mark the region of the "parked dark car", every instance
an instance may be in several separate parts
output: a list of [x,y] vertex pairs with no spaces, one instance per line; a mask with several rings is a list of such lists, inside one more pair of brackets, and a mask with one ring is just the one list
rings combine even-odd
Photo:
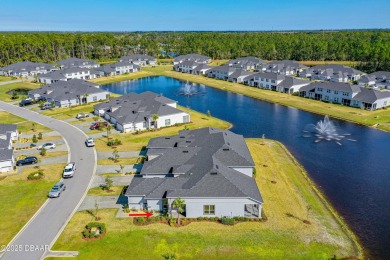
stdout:
[[94,130],[99,128],[100,127],[106,127],[108,126],[108,122],[97,122],[93,123],[90,127],[91,130]]
[[16,164],[18,166],[26,165],[31,164],[36,164],[38,161],[37,157],[33,156],[29,156],[31,157],[25,157],[24,159],[20,160],[17,161]]
[[22,100],[19,104],[20,107],[31,105],[35,103],[32,99],[24,99],[26,100]]

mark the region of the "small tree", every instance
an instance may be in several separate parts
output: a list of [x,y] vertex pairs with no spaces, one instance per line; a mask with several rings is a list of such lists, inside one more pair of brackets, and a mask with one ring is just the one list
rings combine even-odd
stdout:
[[111,132],[112,127],[111,126],[109,123],[106,128],[107,132],[107,142],[109,140],[109,136]]
[[159,119],[159,115],[157,114],[153,114],[152,116],[152,120],[153,118],[155,128],[157,128],[157,120]]
[[32,127],[31,129],[34,133],[36,130],[36,123],[34,122],[32,122]]
[[211,117],[211,114],[210,109],[209,111],[208,109],[206,113],[208,117]]
[[18,93],[15,89],[12,94],[12,95],[11,99],[18,99],[19,97]]
[[32,138],[32,142],[35,143],[39,142],[38,141],[37,136],[34,134]]
[[43,156],[45,156],[47,151],[45,147],[42,147],[40,151],[40,155]]
[[110,176],[107,176],[105,180],[105,186],[104,186],[107,191],[110,191],[112,186],[113,186],[113,181]]
[[185,200],[183,200],[180,197],[176,198],[173,202],[173,207],[177,209],[178,213],[178,224],[180,224],[180,214],[184,212],[185,202]]
[[122,171],[124,171],[124,167],[126,167],[122,164],[120,164],[121,174],[125,173]]
[[112,154],[113,156],[114,161],[117,162],[118,162],[118,161],[120,157],[119,152],[115,149]]
[[38,139],[41,140],[42,140],[43,136],[42,132],[39,132],[38,135]]

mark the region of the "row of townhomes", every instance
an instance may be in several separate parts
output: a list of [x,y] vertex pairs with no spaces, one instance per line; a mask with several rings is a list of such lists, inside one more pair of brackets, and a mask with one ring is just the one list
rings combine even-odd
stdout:
[[101,90],[98,84],[97,84],[80,79],[72,79],[68,81],[59,81],[51,84],[45,85],[39,88],[32,90],[28,92],[29,98],[38,99],[43,99],[50,103],[56,107],[66,107],[75,106],[83,104],[105,100],[109,98],[109,92],[102,89]]
[[18,136],[17,125],[11,124],[0,124],[0,172],[8,172],[13,170],[14,169],[15,161],[13,153],[12,143],[18,139]]
[[141,209],[161,211],[171,214],[175,211],[172,206],[173,201],[179,197],[185,200],[185,210],[182,214],[188,217],[214,216],[218,217],[229,216],[242,216],[254,218],[261,218],[263,201],[258,187],[252,175],[255,165],[243,136],[235,134],[229,131],[212,128],[205,128],[201,129],[181,131],[175,136],[152,138],[147,145],[147,158],[139,175],[133,178],[125,194],[128,199],[129,207],[133,209]]
[[158,128],[181,124],[190,122],[190,115],[176,108],[177,102],[160,95],[148,91],[140,94],[135,93],[131,93],[94,106],[94,113],[103,117],[112,124],[114,124],[117,130],[123,132],[129,132],[146,130],[152,128]]
[[0,75],[7,76],[23,77],[34,76],[38,76],[38,81],[45,84],[50,84],[59,81],[67,81],[73,79],[79,79],[88,80],[105,76],[111,76],[140,71],[140,67],[149,65],[153,66],[157,64],[157,59],[149,55],[137,54],[130,55],[121,57],[118,62],[101,66],[100,64],[90,60],[75,58],[69,58],[59,61],[55,64],[51,64],[30,62],[20,62],[6,66],[7,67],[0,68]]
[[[228,61],[226,64],[219,66],[209,66],[210,58],[206,56],[195,54],[189,54],[176,57],[174,61],[174,70],[180,72],[207,76],[208,77],[243,84],[254,87],[291,94],[296,93],[303,97],[369,110],[373,110],[390,106],[390,72],[376,72],[367,75],[363,72],[347,66],[335,64],[323,65],[308,67],[296,61],[287,60],[267,62],[256,57],[243,57]],[[325,83],[325,92],[321,92],[322,87],[318,87],[318,81]]]

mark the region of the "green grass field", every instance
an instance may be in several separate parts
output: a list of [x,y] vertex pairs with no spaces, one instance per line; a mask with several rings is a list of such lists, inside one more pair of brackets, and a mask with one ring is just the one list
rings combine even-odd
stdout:
[[4,85],[0,85],[0,100],[5,101],[7,102],[20,100],[24,96],[19,96],[19,99],[15,100],[12,100],[11,97],[13,96],[7,93],[15,89],[26,89],[31,90],[40,87],[40,84],[33,83],[27,82],[15,82],[17,83],[12,83]]
[[368,126],[372,126],[379,124],[376,128],[386,131],[390,131],[390,108],[385,109],[381,109],[374,111],[370,111],[328,103],[290,95],[282,93],[246,86],[241,84],[208,78],[203,76],[189,74],[172,71],[171,66],[159,66],[161,67],[149,68],[144,68],[145,71],[148,71],[154,75],[162,75],[182,80],[186,80],[231,92],[241,94],[266,101],[296,108],[318,114],[327,115],[336,118],[361,124]]
[[109,192],[105,190],[104,190],[100,187],[98,187],[90,189],[89,190],[87,195],[92,196],[119,196],[122,192],[124,188],[124,186],[113,186],[112,188],[111,186],[111,191]]
[[97,163],[99,165],[121,165],[119,164],[126,165],[135,164],[139,163],[140,159],[138,158],[120,158],[116,161],[115,161],[111,159],[99,159]]
[[24,168],[22,174],[6,177],[0,177],[0,195],[1,199],[0,208],[0,235],[0,244],[5,245],[10,241],[30,218],[31,218],[44,202],[47,198],[47,194],[52,186],[61,179],[61,174],[65,164],[55,164],[51,165],[39,166],[44,172],[45,176],[43,180],[33,181],[28,181],[27,178],[28,174],[38,170],[33,167]]
[[[263,140],[255,139],[247,139],[248,144],[257,166],[257,175],[256,180],[261,190],[264,201],[264,211],[268,219],[266,222],[249,222],[237,224],[233,226],[226,226],[217,223],[203,222],[192,223],[183,227],[175,228],[162,224],[153,224],[146,226],[135,226],[130,219],[116,218],[116,209],[100,210],[99,215],[107,227],[107,234],[103,239],[94,241],[86,241],[82,239],[80,233],[85,225],[94,219],[85,212],[77,212],[73,217],[55,244],[52,250],[75,250],[80,252],[78,259],[164,259],[164,256],[172,255],[177,259],[328,259],[334,256],[341,257],[362,257],[361,250],[349,233],[344,231],[340,222],[333,214],[328,204],[321,199],[301,168],[280,143],[266,140],[263,146]],[[307,218],[311,224],[302,223]],[[294,217],[288,217],[285,213],[290,213]],[[311,209],[309,213],[307,209],[310,204]],[[89,191],[93,193],[98,191]]]
[[[223,129],[227,129],[231,127],[231,124],[222,120],[213,117],[209,117],[201,113],[182,107],[178,106],[178,108],[189,113],[190,113],[191,121],[192,122],[185,125],[168,127],[166,128],[157,129],[156,131],[146,132],[137,135],[129,133],[110,135],[111,139],[118,139],[122,141],[122,145],[118,145],[115,149],[119,151],[133,151],[140,150],[146,145],[150,138],[169,135],[175,135],[186,126],[190,129],[194,129],[206,127],[214,127]],[[114,149],[106,145],[107,141],[107,138],[104,137],[95,139],[95,144],[96,150],[101,152],[108,151],[113,151]],[[97,131],[95,130],[90,132],[93,133]]]
[[7,124],[17,124],[18,126],[18,130],[25,134],[37,134],[40,132],[44,133],[48,132],[52,130],[40,124],[32,122],[33,121],[26,121],[25,119],[12,114],[5,111],[0,111],[0,123]]
[[13,77],[2,76],[0,76],[0,82],[5,82],[14,80],[11,78]]

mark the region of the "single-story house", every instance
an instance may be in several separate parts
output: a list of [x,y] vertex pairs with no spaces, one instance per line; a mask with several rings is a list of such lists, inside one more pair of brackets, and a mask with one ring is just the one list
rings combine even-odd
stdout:
[[312,80],[320,80],[338,82],[348,82],[352,81],[359,80],[365,73],[350,67],[342,65],[336,64],[331,64],[327,65],[321,65],[308,68],[303,70],[299,72],[299,76],[303,78],[309,78]]
[[79,79],[72,79],[68,81],[60,81],[47,85],[45,85],[37,89],[31,90],[28,94],[30,98],[36,99],[41,97],[45,98],[47,102],[51,103],[57,107],[67,107],[72,106],[105,100],[109,98],[110,92],[100,89],[97,84]]
[[77,79],[88,80],[100,77],[100,74],[96,72],[96,71],[89,68],[71,67],[71,68],[54,71],[46,74],[39,75],[38,77],[38,81],[45,84],[50,84],[59,81],[68,81],[72,79]]
[[61,69],[78,68],[87,68],[91,69],[92,68],[96,68],[100,67],[100,64],[91,60],[86,59],[72,58],[67,58],[57,62],[59,66]]
[[173,59],[173,64],[175,65],[181,63],[185,61],[190,61],[202,64],[207,64],[211,62],[211,58],[207,56],[198,54],[185,54],[187,55],[182,55],[178,56]]
[[256,57],[249,56],[247,57],[242,57],[228,61],[226,64],[227,65],[231,67],[247,70],[250,70],[263,71],[267,65],[267,62]]
[[202,217],[229,217],[240,216],[254,218],[261,218],[263,201],[258,187],[253,177],[253,170],[255,165],[243,136],[235,134],[230,131],[213,128],[203,128],[201,129],[180,131],[178,135],[151,139],[147,146],[147,158],[138,177],[133,178],[125,194],[128,199],[129,208],[134,209],[163,211],[173,214],[176,210],[173,206],[173,201],[179,197],[185,201],[183,216],[191,218]]
[[127,73],[131,73],[135,72],[140,71],[140,66],[138,66],[138,65],[126,62],[118,62],[111,64],[107,64],[100,67],[95,70],[99,72],[104,76],[108,76],[121,75]]
[[[117,130],[123,132],[129,132],[163,127],[190,122],[190,115],[176,108],[177,102],[149,91],[138,94],[136,93],[131,93],[94,106],[94,113],[103,117],[108,121],[115,125]],[[158,114],[158,119],[153,117]]]
[[142,67],[143,66],[149,65],[153,66],[157,65],[157,59],[154,57],[149,55],[141,54],[132,54],[130,55],[124,56],[120,58],[119,62],[125,62],[134,64]]
[[390,91],[382,91],[360,87],[356,85],[352,85],[347,83],[333,82],[315,82],[300,88],[300,96],[333,103],[341,104],[347,106],[356,107],[368,110],[374,110],[385,107],[390,106]]
[[0,68],[0,75],[5,76],[23,77],[32,76],[49,73],[49,72],[53,71],[58,70],[58,68],[51,64],[42,63],[38,63],[27,61],[23,62],[20,62],[9,65],[2,68]]
[[361,86],[370,86],[375,88],[384,89],[390,89],[390,72],[384,71],[378,71],[370,74],[364,75],[358,80],[358,85]]
[[12,142],[17,140],[18,138],[18,134],[17,125],[11,124],[0,124],[0,172],[5,172],[12,171],[14,167],[15,163],[15,161],[13,153]]
[[265,67],[265,71],[284,75],[295,75],[302,71],[303,70],[308,68],[308,67],[296,61],[290,60],[283,60],[281,61],[273,61],[268,63]]

